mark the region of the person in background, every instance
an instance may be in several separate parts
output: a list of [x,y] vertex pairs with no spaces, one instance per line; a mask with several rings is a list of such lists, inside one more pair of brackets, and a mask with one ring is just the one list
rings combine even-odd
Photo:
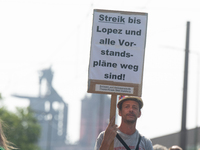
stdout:
[[184,150],[182,148],[177,145],[175,145],[171,147],[170,146],[169,150]]
[[110,146],[114,139],[114,149],[124,149],[125,146],[120,142],[118,135],[123,139],[129,149],[134,150],[153,150],[152,142],[147,138],[146,137],[141,135],[136,128],[137,119],[141,116],[141,109],[143,106],[143,102],[141,98],[142,97],[130,96],[122,96],[117,103],[118,111],[119,116],[121,116],[121,123],[119,127],[116,127],[118,126],[114,124],[114,116],[111,120],[105,131],[101,132],[98,137],[95,144],[95,150],[109,150]]
[[164,146],[159,144],[155,144],[154,146],[153,144],[153,150],[168,150],[168,148]]
[[12,146],[11,147],[11,142],[8,141],[4,134],[2,126],[2,120],[0,120],[0,150],[6,150],[17,149],[15,148]]

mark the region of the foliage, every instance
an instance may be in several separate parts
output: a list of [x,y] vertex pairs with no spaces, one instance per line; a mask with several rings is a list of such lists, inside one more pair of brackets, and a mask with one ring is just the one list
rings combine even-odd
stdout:
[[2,121],[3,121],[6,128],[3,129],[8,140],[8,141],[12,142],[15,146],[17,148],[20,150],[39,150],[39,147],[37,146],[37,142],[40,136],[41,128],[34,115],[34,113],[29,107],[25,108],[17,108],[16,113],[11,112],[7,110],[4,108],[0,108],[0,117]]

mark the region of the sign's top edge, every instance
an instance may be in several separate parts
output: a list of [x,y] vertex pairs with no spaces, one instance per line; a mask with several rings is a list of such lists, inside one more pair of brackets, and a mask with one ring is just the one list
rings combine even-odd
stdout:
[[130,11],[125,11],[113,10],[99,9],[94,9],[94,11],[98,12],[111,13],[117,13],[129,15],[134,15],[132,14],[141,15],[148,15],[148,13],[144,12],[136,12],[132,11],[134,12]]

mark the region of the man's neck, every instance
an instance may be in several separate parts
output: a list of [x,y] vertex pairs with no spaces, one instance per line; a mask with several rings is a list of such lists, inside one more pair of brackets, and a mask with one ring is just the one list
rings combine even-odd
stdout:
[[128,135],[130,135],[134,134],[136,130],[135,125],[135,123],[133,124],[120,123],[122,124],[119,126],[119,130],[124,133]]

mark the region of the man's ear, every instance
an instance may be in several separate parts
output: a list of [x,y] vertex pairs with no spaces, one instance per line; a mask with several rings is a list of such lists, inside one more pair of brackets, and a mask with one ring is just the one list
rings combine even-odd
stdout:
[[119,108],[118,111],[119,116],[123,116],[121,114],[121,110]]
[[139,114],[138,119],[141,115],[141,110],[139,110]]

